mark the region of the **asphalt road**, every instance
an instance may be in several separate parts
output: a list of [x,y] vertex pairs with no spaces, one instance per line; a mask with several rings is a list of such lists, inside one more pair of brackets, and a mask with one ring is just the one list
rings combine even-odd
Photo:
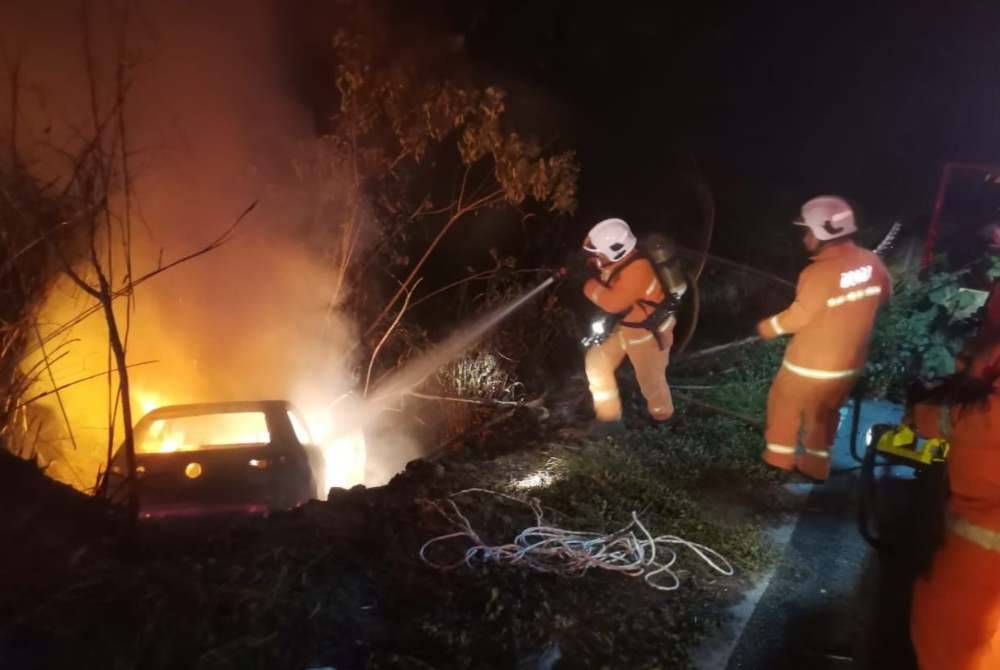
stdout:
[[[719,663],[718,670],[858,670],[870,668],[908,670],[915,667],[908,639],[909,595],[915,572],[907,550],[890,553],[873,551],[860,535],[857,523],[858,471],[848,449],[850,419],[845,416],[834,452],[834,475],[827,483],[811,487],[775,570],[737,638],[726,664]],[[866,403],[862,411],[861,436],[872,423],[894,423],[900,414],[899,408],[887,403]],[[902,510],[911,512],[915,481],[905,478],[887,483],[886,488]]]

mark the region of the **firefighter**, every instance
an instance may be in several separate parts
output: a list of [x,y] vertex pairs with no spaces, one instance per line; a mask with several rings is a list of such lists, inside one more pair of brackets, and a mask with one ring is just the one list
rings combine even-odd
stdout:
[[596,337],[585,356],[585,368],[596,416],[595,433],[602,435],[621,430],[622,407],[615,372],[626,356],[631,361],[650,416],[657,421],[667,421],[673,416],[674,408],[666,377],[666,373],[676,320],[673,313],[686,287],[683,283],[672,287],[672,291],[665,291],[657,272],[650,260],[638,251],[636,238],[625,220],[613,218],[601,221],[591,229],[583,246],[594,275],[584,283],[583,292],[604,314],[592,324]]
[[[813,260],[799,275],[795,300],[787,309],[760,322],[757,330],[764,340],[791,334],[780,369],[772,383],[767,403],[766,446],[762,456],[765,463],[789,471],[796,469],[811,479],[823,482],[829,476],[831,451],[838,425],[839,410],[862,371],[877,311],[891,296],[891,282],[885,267],[874,253],[856,245],[851,238],[857,230],[854,212],[844,199],[832,195],[812,198],[802,206],[801,215],[794,223],[805,228],[803,243]],[[802,435],[802,453],[798,450],[800,431]]]
[[951,494],[948,506],[948,529],[941,547],[936,551],[929,572],[918,579],[914,587],[911,616],[911,636],[921,670],[991,670],[1000,667],[1000,429],[1000,387],[1000,340],[994,339],[991,345],[979,347],[966,370],[932,391],[932,396],[915,405],[906,418],[923,437],[948,439],[948,481]]

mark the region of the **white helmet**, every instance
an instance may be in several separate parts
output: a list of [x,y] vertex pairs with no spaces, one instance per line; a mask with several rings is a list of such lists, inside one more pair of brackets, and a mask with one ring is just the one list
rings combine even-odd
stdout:
[[857,228],[853,211],[847,201],[837,196],[819,196],[808,201],[801,207],[801,216],[793,222],[795,225],[806,226],[810,228],[816,238],[821,241],[826,241],[835,239],[855,233]]
[[624,220],[616,218],[610,218],[597,223],[589,232],[583,248],[589,252],[602,254],[612,261],[618,261],[630,252],[636,247],[637,241],[629,226]]

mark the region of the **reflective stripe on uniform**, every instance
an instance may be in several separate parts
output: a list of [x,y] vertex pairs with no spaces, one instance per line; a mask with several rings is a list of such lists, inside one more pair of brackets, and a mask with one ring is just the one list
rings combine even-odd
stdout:
[[1000,552],[1000,532],[981,526],[979,526],[959,517],[951,516],[948,520],[949,529],[957,535],[982,548],[992,551]]
[[830,454],[829,450],[819,450],[806,448],[804,451],[808,454],[815,457],[822,458],[829,458]]
[[588,296],[590,300],[596,303],[601,295],[604,291],[604,287],[598,283]]
[[832,297],[827,300],[828,307],[834,307],[842,305],[848,302],[853,302],[870,297],[881,295],[882,291],[881,286],[871,286],[864,289],[855,290],[838,296]]
[[653,278],[646,290],[645,293],[648,296],[654,294],[658,287],[658,280],[655,278]]
[[795,454],[797,448],[777,444],[769,443],[765,446],[767,450],[777,454],[787,455],[791,454]]
[[607,390],[597,390],[591,389],[592,397],[595,402],[602,402],[620,397],[617,389]]
[[834,371],[822,370],[807,368],[795,365],[784,359],[782,366],[792,372],[800,376],[813,379],[824,380],[840,379],[858,375],[861,369],[840,370]]
[[771,326],[777,335],[782,335],[786,333],[782,328],[778,319],[778,315],[774,315],[769,321]]
[[628,339],[627,344],[631,345],[644,343],[650,340],[655,336],[651,333],[637,339]]

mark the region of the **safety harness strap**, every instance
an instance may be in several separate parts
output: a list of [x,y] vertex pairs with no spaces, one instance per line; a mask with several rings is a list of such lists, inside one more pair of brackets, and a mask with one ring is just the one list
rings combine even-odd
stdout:
[[[620,325],[627,327],[647,330],[655,339],[660,350],[664,349],[662,332],[667,329],[663,327],[671,317],[675,315],[680,299],[664,290],[667,295],[662,301],[657,302],[640,297],[635,304],[649,310],[645,319],[633,322],[621,321]],[[652,260],[641,251],[637,251],[630,258],[613,269],[606,281],[600,281],[606,288],[610,288],[614,280],[624,269],[640,259],[645,259],[652,264]],[[646,291],[646,295],[652,294],[656,284],[662,283],[659,277],[654,275],[654,279]]]

